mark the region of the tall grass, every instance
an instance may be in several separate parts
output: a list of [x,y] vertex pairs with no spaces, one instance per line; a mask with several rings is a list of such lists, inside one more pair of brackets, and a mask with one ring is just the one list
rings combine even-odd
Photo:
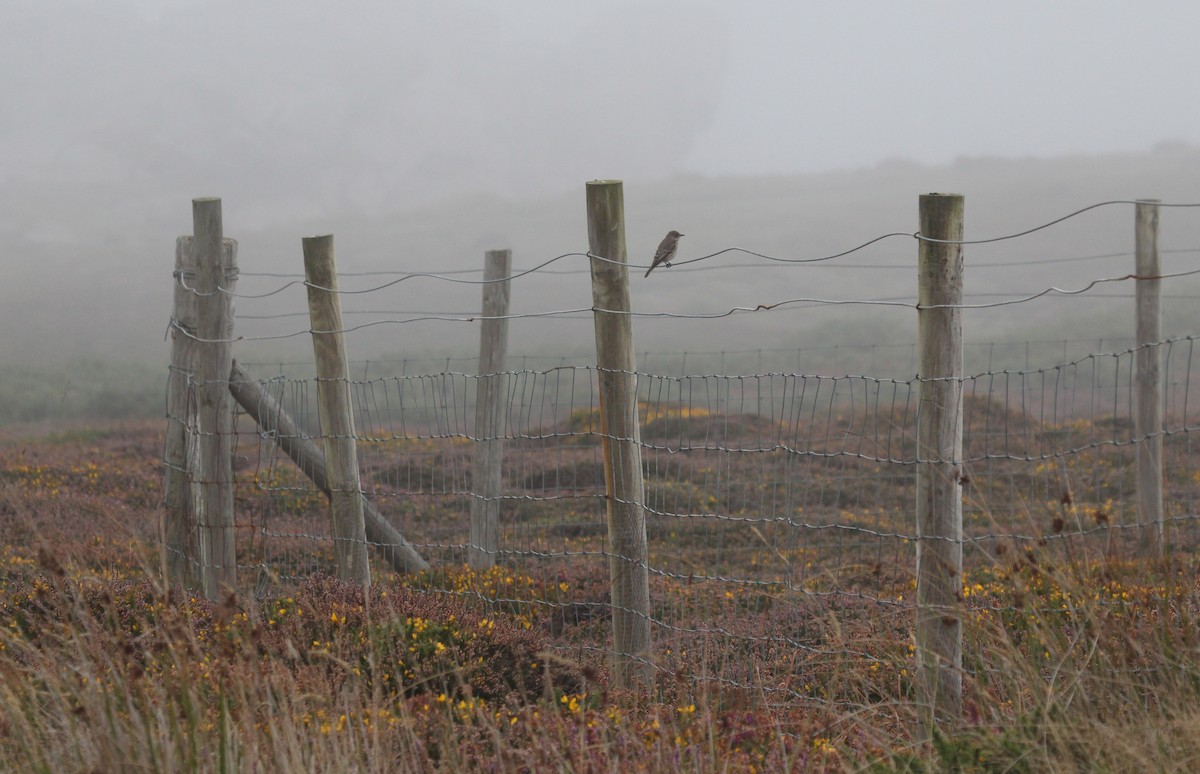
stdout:
[[[55,771],[745,771],[1188,771],[1200,769],[1200,614],[1194,558],[1179,550],[1166,562],[1143,561],[1119,546],[1017,546],[997,551],[964,578],[965,643],[964,718],[925,738],[910,683],[911,645],[903,606],[896,621],[879,621],[877,607],[846,597],[819,597],[786,613],[765,598],[737,600],[765,628],[787,626],[793,637],[834,658],[807,660],[793,648],[745,656],[719,638],[697,639],[685,659],[664,660],[654,692],[621,692],[611,688],[603,654],[581,646],[604,632],[604,622],[559,622],[550,603],[507,611],[479,603],[471,584],[496,582],[453,567],[415,578],[381,578],[368,593],[320,576],[295,587],[275,586],[260,600],[232,596],[214,604],[163,587],[157,557],[157,435],[126,429],[32,438],[0,446],[0,771]],[[804,695],[784,698],[767,678],[729,681],[730,674],[764,675],[794,669]],[[895,578],[863,577],[861,594],[893,594]],[[681,599],[706,590],[682,581],[658,590]],[[554,591],[529,578],[530,601],[554,601]],[[568,576],[565,584],[598,580]]]

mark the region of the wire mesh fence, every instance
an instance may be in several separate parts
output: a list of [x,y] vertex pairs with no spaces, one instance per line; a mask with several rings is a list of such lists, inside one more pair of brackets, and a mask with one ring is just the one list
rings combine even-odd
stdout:
[[[721,657],[712,677],[809,698],[797,661],[858,661],[899,673],[911,657],[842,644],[817,647],[805,637],[806,623],[830,610],[857,613],[893,630],[911,625],[914,584],[917,381],[855,376],[827,377],[789,373],[671,376],[637,374],[652,602],[658,668],[669,674],[687,667],[703,648]],[[966,567],[986,567],[1033,554],[1102,556],[1125,551],[1137,540],[1132,459],[1140,442],[1131,417],[1133,349],[1096,354],[1035,371],[984,372],[964,378],[964,537]],[[558,633],[570,632],[578,646],[605,648],[609,614],[605,486],[596,368],[573,366],[507,372],[498,570],[481,573],[476,584],[438,590],[466,594]],[[473,449],[482,440],[473,427],[476,374],[443,372],[352,381],[363,492],[435,568],[462,568],[468,560]],[[333,565],[333,537],[323,493],[279,450],[278,440],[241,418],[236,449],[239,583],[262,591],[326,571]],[[1196,546],[1199,475],[1192,434],[1200,424],[1194,338],[1154,344],[1162,354],[1167,381],[1164,438],[1169,543],[1173,550],[1190,551]],[[313,380],[278,376],[261,384],[311,438],[320,438]]]
[[[915,515],[921,403],[916,342],[640,354],[635,375],[651,601],[648,612],[655,642],[651,662],[660,675],[712,680],[786,701],[842,702],[816,674],[863,673],[871,680],[909,681],[914,656],[905,644],[916,607],[915,548],[922,539]],[[611,548],[604,444],[615,439],[602,425],[599,369],[582,353],[577,357],[510,356],[504,375],[499,533],[494,568],[469,568],[471,504],[487,497],[474,480],[476,448],[493,438],[475,429],[480,379],[467,358],[380,359],[352,364],[350,384],[362,493],[433,567],[418,580],[432,593],[458,594],[549,632],[558,648],[605,652],[611,647],[610,560]],[[964,570],[968,573],[1035,562],[1129,556],[1145,538],[1136,503],[1135,458],[1156,437],[1163,445],[1165,538],[1169,555],[1188,556],[1196,547],[1200,472],[1193,439],[1200,422],[1195,336],[1144,343],[1109,338],[967,343],[963,349],[962,461]],[[324,492],[280,449],[279,435],[238,414],[233,464],[237,585],[263,595],[333,567],[336,546]],[[254,372],[277,374],[257,382],[309,441],[322,441],[316,380],[307,364],[259,362]],[[1135,426],[1137,357],[1146,347],[1158,354],[1162,376],[1162,427],[1143,431]],[[189,416],[201,385],[189,376],[189,400],[168,420],[203,436]],[[962,601],[967,610],[994,610],[995,600],[967,583]],[[391,545],[373,541],[373,566],[385,571]],[[201,524],[181,550],[198,565]],[[854,637],[840,640],[828,621],[855,622]],[[977,659],[967,671],[997,668]],[[1044,292],[1023,299],[1046,303]]]

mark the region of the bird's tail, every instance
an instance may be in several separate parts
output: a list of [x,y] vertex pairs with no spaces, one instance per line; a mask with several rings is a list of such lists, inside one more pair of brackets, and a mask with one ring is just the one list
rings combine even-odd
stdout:
[[651,272],[652,272],[654,268],[653,264],[648,270],[644,276],[644,277],[648,277]]

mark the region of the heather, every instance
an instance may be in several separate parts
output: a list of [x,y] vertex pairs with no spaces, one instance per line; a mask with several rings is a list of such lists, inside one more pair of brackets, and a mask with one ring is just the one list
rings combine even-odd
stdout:
[[159,550],[161,425],[127,423],[53,430],[22,428],[6,434],[0,458],[0,769],[40,771],[434,771],[1001,771],[1190,770],[1200,762],[1196,571],[1191,554],[1176,550],[1164,561],[1143,560],[1128,545],[1052,539],[977,556],[964,580],[966,677],[963,721],[926,740],[912,702],[910,577],[890,567],[871,567],[839,580],[839,593],[788,598],[780,588],[731,586],[714,600],[712,586],[682,578],[655,578],[651,598],[671,612],[677,631],[661,631],[661,659],[653,691],[620,691],[611,684],[604,647],[609,619],[596,606],[561,603],[567,590],[576,598],[603,600],[605,566],[573,561],[538,573],[505,566],[479,572],[452,565],[413,577],[380,575],[367,593],[317,572],[295,583],[285,579],[210,602],[164,584]]

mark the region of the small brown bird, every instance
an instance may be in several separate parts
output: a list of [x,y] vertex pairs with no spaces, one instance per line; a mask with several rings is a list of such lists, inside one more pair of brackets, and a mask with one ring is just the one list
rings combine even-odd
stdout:
[[679,238],[685,235],[677,231],[670,230],[657,248],[650,267],[646,273],[645,277],[648,277],[653,270],[661,264],[670,267],[670,262],[675,256],[677,250]]

